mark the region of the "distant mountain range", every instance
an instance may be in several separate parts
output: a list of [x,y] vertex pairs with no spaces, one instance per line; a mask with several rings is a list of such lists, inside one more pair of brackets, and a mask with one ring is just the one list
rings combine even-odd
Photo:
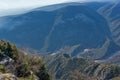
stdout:
[[[115,16],[119,13],[119,4],[107,2],[103,2],[99,3],[100,2],[93,2],[95,3],[89,2],[91,3],[67,3],[50,6],[46,7],[38,8],[28,13],[19,15],[2,17],[0,19],[1,24],[0,25],[0,37],[1,39],[5,39],[13,42],[17,44],[18,46],[23,47],[28,47],[39,51],[40,54],[44,54],[46,53],[48,54],[56,52],[60,50],[64,50],[72,56],[82,56],[86,58],[99,59],[103,59],[111,57],[113,55],[120,50],[119,41],[119,17]],[[108,15],[100,15],[109,12],[111,12],[111,6],[109,8],[109,4],[110,5],[117,6],[114,8],[118,10],[113,10],[113,7],[111,15],[112,14],[111,18],[114,20],[111,20],[116,26],[115,30],[113,32],[113,23],[109,23],[107,16]],[[68,49],[72,49],[69,53]],[[115,24],[117,21],[118,25]],[[116,19],[114,16],[118,17]]]

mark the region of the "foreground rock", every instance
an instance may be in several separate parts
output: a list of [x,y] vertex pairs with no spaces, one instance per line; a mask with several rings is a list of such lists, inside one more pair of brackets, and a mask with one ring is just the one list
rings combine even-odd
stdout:
[[0,73],[0,80],[18,80],[18,78],[14,75],[10,73],[8,73],[4,74]]

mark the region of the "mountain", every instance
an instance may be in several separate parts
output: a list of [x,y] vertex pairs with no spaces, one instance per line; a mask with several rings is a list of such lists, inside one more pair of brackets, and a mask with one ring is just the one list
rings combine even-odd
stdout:
[[[30,53],[32,52],[36,54],[28,54],[24,51],[19,49],[13,44],[9,42],[2,40],[0,42],[0,79],[3,78],[9,77],[9,79],[13,78],[17,78],[21,80],[50,80],[51,77],[54,80],[120,80],[120,64],[119,60],[120,55],[119,34],[119,17],[120,19],[119,10],[120,1],[114,3],[112,2],[98,2],[76,3],[67,3],[48,6],[35,9],[27,13],[19,15],[8,16],[4,17],[0,17],[0,38],[11,41],[16,44],[22,49],[23,48]],[[43,58],[37,55],[37,54],[42,55]]]
[[15,43],[19,46],[23,46],[39,50],[40,53],[52,53],[57,51],[66,47],[73,47],[77,45],[78,47],[75,48],[72,54],[72,56],[76,56],[78,55],[86,49],[98,49],[102,47],[109,38],[111,44],[112,42],[114,47],[115,46],[118,48],[112,51],[114,52],[110,53],[113,54],[116,50],[120,49],[119,46],[118,46],[112,41],[111,36],[110,30],[106,20],[99,14],[96,11],[85,4],[76,4],[76,6],[74,2],[74,5],[71,4],[67,6],[53,10],[47,11],[48,10],[43,11],[43,10],[36,9],[31,12],[25,14],[12,16],[8,16],[0,18],[1,24],[3,28],[0,29],[0,38],[4,39],[9,40]]
[[23,51],[19,50],[15,45],[11,43],[6,41],[0,40],[0,80],[50,80],[50,76],[49,75],[46,71],[45,64],[43,61],[43,59],[39,56],[32,54],[34,55],[28,54],[27,54]]

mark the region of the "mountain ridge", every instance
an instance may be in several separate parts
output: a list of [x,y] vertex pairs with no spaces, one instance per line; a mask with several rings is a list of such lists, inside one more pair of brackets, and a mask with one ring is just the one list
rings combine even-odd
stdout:
[[[95,10],[91,8],[86,4],[86,5],[72,5],[65,7],[52,11],[43,11],[39,10],[35,11],[29,13],[16,16],[6,17],[6,24],[2,25],[5,26],[11,26],[11,29],[9,30],[3,29],[2,28],[0,32],[1,36],[0,38],[6,39],[11,41],[17,44],[21,47],[25,46],[28,47],[38,50],[40,51],[38,52],[43,54],[48,53],[52,53],[57,51],[58,50],[67,46],[71,47],[76,45],[80,45],[80,48],[76,48],[78,49],[77,53],[73,54],[74,55],[76,56],[77,55],[83,51],[88,48],[92,49],[93,48],[100,48],[105,43],[107,39],[110,39],[112,43],[111,33],[108,25],[106,19],[105,21],[104,17],[99,14]],[[33,35],[35,36],[30,36]],[[39,46],[38,44],[39,41]],[[14,36],[14,40],[13,38]]]

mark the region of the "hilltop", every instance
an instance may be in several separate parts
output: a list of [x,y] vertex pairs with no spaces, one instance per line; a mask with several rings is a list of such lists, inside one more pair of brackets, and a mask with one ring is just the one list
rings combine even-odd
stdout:
[[24,52],[20,50],[13,44],[9,42],[1,40],[0,43],[0,80],[2,79],[3,80],[5,79],[6,80],[6,79],[9,80],[9,79],[12,80],[10,79],[15,80],[50,80],[50,76],[49,75],[46,71],[45,69],[45,65],[43,60],[42,58],[38,56],[33,54],[33,55],[28,54],[24,54]]

